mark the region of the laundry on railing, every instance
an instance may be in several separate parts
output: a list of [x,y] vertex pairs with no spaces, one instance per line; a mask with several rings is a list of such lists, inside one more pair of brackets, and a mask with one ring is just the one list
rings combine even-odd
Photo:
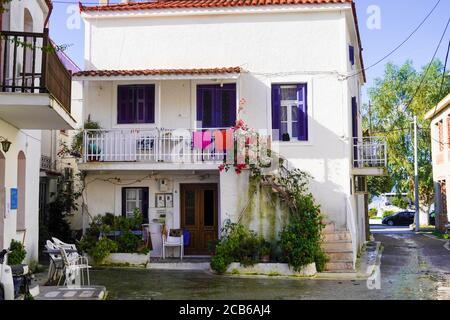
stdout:
[[202,150],[206,149],[211,145],[213,141],[212,138],[211,131],[207,130],[209,131],[201,131],[193,132],[193,148]]

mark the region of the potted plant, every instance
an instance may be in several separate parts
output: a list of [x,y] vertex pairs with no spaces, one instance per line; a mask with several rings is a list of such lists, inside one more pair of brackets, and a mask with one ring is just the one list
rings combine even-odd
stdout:
[[290,137],[289,133],[286,133],[282,134],[282,141],[288,142],[289,140],[290,142]]

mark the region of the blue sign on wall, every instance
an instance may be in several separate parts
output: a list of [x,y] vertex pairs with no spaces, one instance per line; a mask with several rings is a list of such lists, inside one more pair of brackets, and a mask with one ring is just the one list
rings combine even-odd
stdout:
[[11,188],[10,195],[10,209],[17,209],[18,201],[18,189],[16,188]]

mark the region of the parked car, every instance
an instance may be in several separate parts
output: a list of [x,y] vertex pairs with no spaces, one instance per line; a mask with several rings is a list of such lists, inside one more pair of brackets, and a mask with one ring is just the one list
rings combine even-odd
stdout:
[[414,217],[415,213],[413,212],[407,211],[403,211],[395,214],[394,215],[385,217],[382,221],[382,224],[386,224],[390,226],[399,225],[409,225],[413,223],[414,221]]

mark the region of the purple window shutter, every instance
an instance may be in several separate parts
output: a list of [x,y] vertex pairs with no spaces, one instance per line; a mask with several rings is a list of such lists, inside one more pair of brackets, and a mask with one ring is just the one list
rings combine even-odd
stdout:
[[214,108],[215,118],[215,122],[213,127],[230,127],[234,125],[236,121],[236,84],[225,84],[221,87],[220,85],[215,87],[215,104]]
[[154,123],[155,121],[155,86],[153,85],[146,85],[144,91],[145,89],[145,96],[144,117],[144,122],[147,123]]
[[122,124],[133,123],[134,119],[134,105],[133,101],[134,97],[134,91],[132,86],[118,86],[117,104],[118,106],[117,123]]
[[[280,110],[281,89],[280,85],[272,85],[272,132],[273,140],[281,140],[281,134],[280,127],[281,129]],[[279,131],[274,131],[277,130]]]
[[358,138],[358,118],[357,111],[358,113],[357,107],[358,109],[356,97],[352,97],[351,104],[352,102],[352,127],[353,143],[354,145],[353,150],[354,156],[354,162],[355,166],[357,165],[358,155],[357,149],[356,145],[358,141],[357,136]]
[[203,91],[200,85],[197,88],[197,121],[200,125],[202,123],[203,115]]
[[298,140],[301,141],[307,141],[308,139],[308,121],[307,102],[306,85],[304,84],[298,84],[297,87],[298,114]]
[[354,65],[355,63],[355,56],[354,47],[350,45],[349,48],[349,59],[351,63],[351,65]]
[[142,201],[142,207],[143,223],[148,223],[149,219],[148,217],[149,199],[149,189],[148,187],[144,187],[143,189],[142,187],[142,196],[143,194]]

